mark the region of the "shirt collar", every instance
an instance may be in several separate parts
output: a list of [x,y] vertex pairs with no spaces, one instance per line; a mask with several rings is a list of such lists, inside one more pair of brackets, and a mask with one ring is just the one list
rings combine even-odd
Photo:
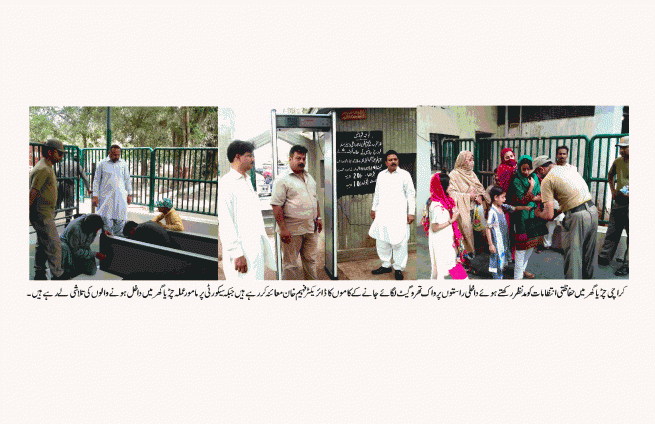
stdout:
[[[289,174],[287,175],[295,176],[297,178],[301,178],[292,171],[294,170],[289,169],[288,172]],[[308,174],[306,170],[303,170],[302,174],[305,179]]]
[[238,180],[238,179],[242,179],[247,180],[247,175],[244,175],[237,171],[236,169],[232,168],[231,168],[227,175],[231,176],[231,178]]

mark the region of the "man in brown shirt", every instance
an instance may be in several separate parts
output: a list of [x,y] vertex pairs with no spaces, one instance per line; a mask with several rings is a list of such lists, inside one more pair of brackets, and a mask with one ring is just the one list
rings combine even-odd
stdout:
[[593,262],[595,255],[598,224],[598,212],[593,202],[587,184],[580,174],[574,168],[555,165],[548,156],[539,156],[533,162],[533,170],[542,179],[541,186],[542,201],[544,206],[543,211],[536,209],[535,215],[546,220],[553,220],[554,212],[553,201],[557,199],[561,210],[565,215],[562,225],[567,232],[563,244],[565,253],[564,262],[564,271],[566,279],[589,279],[593,278],[594,266]]
[[276,180],[270,202],[277,222],[277,230],[282,241],[283,265],[283,279],[288,280],[301,279],[312,280],[317,279],[316,262],[318,235],[322,230],[322,223],[319,210],[316,183],[310,174],[305,171],[307,148],[296,144],[290,149],[289,164],[292,171]]
[[35,256],[35,280],[46,280],[46,259],[49,265],[53,278],[60,278],[63,274],[61,263],[61,252],[60,237],[57,231],[54,221],[57,196],[57,181],[52,165],[62,161],[65,152],[63,143],[56,139],[48,139],[41,149],[41,158],[31,171],[29,177],[30,186],[29,199],[30,204],[29,213],[30,223],[36,232],[37,238]]

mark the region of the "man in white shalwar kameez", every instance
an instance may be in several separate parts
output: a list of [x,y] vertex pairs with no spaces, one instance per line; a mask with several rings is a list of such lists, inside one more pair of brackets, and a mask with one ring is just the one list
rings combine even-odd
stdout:
[[108,157],[98,162],[93,183],[93,205],[98,207],[95,213],[101,216],[105,224],[104,229],[104,233],[117,235],[122,234],[122,230],[127,218],[127,209],[132,200],[131,196],[132,192],[130,174],[129,168],[127,162],[121,159],[121,149],[119,145],[112,145]]
[[218,209],[219,233],[223,250],[223,268],[227,280],[264,280],[265,267],[276,269],[275,257],[266,233],[259,198],[252,185],[249,172],[254,165],[254,147],[252,143],[235,140],[228,146],[227,155],[231,165],[231,170],[221,178],[219,185]]
[[408,241],[410,233],[410,225],[415,219],[415,191],[410,173],[398,167],[399,162],[397,153],[390,149],[385,155],[385,164],[388,168],[378,174],[371,213],[371,217],[374,221],[369,231],[369,235],[376,240],[377,253],[382,262],[381,267],[371,272],[375,275],[392,272],[392,260],[396,280],[402,280],[408,257]]

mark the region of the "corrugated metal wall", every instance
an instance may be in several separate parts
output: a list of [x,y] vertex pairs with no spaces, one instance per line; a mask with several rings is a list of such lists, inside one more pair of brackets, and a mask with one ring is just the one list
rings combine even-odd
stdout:
[[[374,131],[378,130],[383,132],[383,151],[392,149],[400,153],[416,153],[416,108],[386,108],[382,109],[366,109],[367,120],[337,121],[337,131]],[[375,240],[367,235],[372,222],[370,216],[373,194],[363,195],[344,196],[338,199],[338,244],[340,253],[356,249],[375,247]],[[411,225],[410,244],[416,244],[416,225]]]

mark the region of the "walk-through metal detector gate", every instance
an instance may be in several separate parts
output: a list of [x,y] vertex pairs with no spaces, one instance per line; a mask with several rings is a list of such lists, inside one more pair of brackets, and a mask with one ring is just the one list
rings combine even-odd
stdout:
[[[324,210],[322,214],[323,228],[325,239],[325,271],[331,279],[338,279],[337,270],[337,211],[336,206],[337,202],[336,183],[336,113],[333,111],[328,114],[309,114],[279,115],[273,109],[271,113],[272,133],[272,141],[273,179],[277,179],[278,173],[277,134],[279,130],[302,129],[320,133],[319,137],[314,137],[315,142],[324,142],[324,164]],[[282,280],[282,267],[281,240],[278,233],[275,232],[277,264],[277,279]]]

